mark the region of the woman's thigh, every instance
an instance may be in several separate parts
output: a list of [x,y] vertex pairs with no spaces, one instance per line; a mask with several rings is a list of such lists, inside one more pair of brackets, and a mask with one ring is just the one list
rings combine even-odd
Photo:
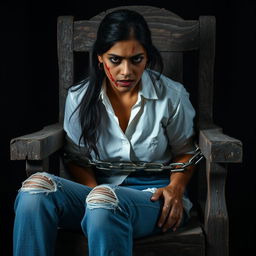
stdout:
[[80,228],[80,222],[84,215],[85,209],[85,201],[88,194],[91,190],[91,188],[64,178],[43,172],[32,175],[25,181],[24,181],[17,197],[16,204],[21,203],[21,205],[25,203],[30,206],[33,205],[33,202],[37,201],[37,206],[39,201],[46,206],[54,205],[56,212],[58,216],[58,223],[60,227],[71,228],[75,229]]
[[116,206],[121,213],[126,215],[132,226],[133,233],[133,237],[136,238],[145,236],[150,235],[157,232],[160,232],[160,230],[157,226],[158,219],[159,219],[162,207],[162,200],[157,201],[155,202],[151,201],[152,193],[147,191],[142,191],[135,189],[127,187],[122,186],[110,185],[102,185],[105,186],[110,187],[115,194],[118,203]]

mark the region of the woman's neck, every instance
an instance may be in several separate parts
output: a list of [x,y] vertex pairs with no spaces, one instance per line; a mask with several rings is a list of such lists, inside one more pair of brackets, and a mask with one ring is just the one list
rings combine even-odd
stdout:
[[109,81],[106,81],[106,92],[109,98],[114,99],[112,100],[124,102],[129,101],[127,102],[131,101],[136,98],[137,99],[140,86],[140,84],[138,84],[130,91],[125,92],[121,92],[112,87],[112,86]]
[[128,125],[131,113],[131,110],[137,101],[138,98],[139,84],[132,91],[124,93],[116,92],[117,91],[112,89],[110,85],[107,85],[106,91],[111,104],[116,116],[118,117],[120,127],[121,127],[124,133]]

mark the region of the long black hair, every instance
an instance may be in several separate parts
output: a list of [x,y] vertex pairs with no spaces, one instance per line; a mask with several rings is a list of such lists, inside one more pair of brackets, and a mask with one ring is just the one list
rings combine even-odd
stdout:
[[[78,107],[75,111],[79,108],[79,117],[82,133],[79,142],[80,145],[82,139],[88,150],[88,152],[94,151],[97,156],[99,155],[96,145],[98,138],[97,128],[99,127],[101,121],[100,104],[100,94],[103,81],[106,75],[103,69],[99,68],[98,55],[101,55],[108,51],[115,43],[119,41],[128,40],[132,38],[137,40],[146,50],[148,60],[147,67],[149,70],[157,67],[160,75],[162,73],[163,67],[163,62],[160,53],[152,43],[151,33],[147,23],[142,15],[134,11],[126,9],[120,9],[107,14],[103,19],[98,27],[97,36],[92,48],[90,55],[90,61],[89,76],[80,84],[79,89],[87,83],[87,89]],[[153,80],[154,78],[152,73],[150,73]]]

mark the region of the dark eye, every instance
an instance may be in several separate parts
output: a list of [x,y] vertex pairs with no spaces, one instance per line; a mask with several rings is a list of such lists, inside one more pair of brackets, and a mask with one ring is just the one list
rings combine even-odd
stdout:
[[114,57],[110,57],[109,60],[114,64],[118,64],[122,61],[121,60],[119,57],[113,56]]
[[142,56],[135,56],[131,58],[132,63],[137,64],[141,62],[143,62],[141,61],[145,58]]

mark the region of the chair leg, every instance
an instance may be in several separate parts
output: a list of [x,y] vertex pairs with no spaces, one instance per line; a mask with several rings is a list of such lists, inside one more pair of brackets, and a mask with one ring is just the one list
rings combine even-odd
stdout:
[[37,172],[44,172],[42,171],[48,172],[49,170],[49,158],[46,158],[42,160],[26,160],[26,172],[28,177]]
[[207,188],[208,186],[207,195],[207,199],[205,213],[205,229],[207,240],[207,256],[228,256],[229,252],[229,223],[227,210],[226,206],[225,195],[225,186],[227,170],[226,166],[223,164],[211,162],[207,161],[207,166],[206,170],[207,176]]

